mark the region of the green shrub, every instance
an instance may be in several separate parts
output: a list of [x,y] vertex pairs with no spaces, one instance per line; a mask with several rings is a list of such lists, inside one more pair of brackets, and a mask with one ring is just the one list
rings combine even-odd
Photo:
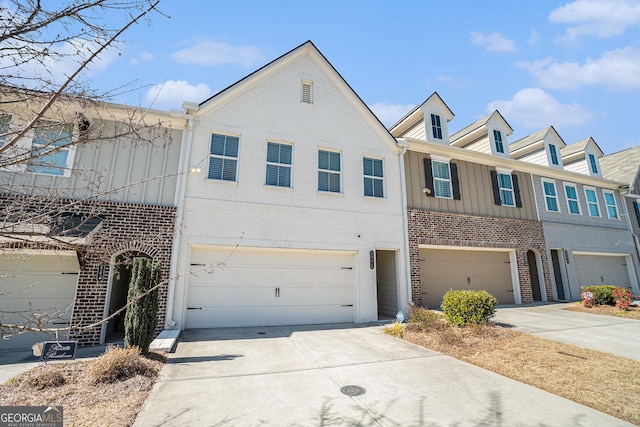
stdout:
[[152,262],[149,258],[137,257],[133,259],[133,266],[127,301],[129,305],[125,315],[125,345],[133,347],[139,347],[143,353],[148,353],[149,347],[155,336],[155,330],[157,323],[157,315],[159,307],[159,293],[156,287],[160,282],[161,274],[161,267],[159,262],[152,266]]
[[585,292],[591,292],[593,295],[593,303],[596,305],[615,305],[615,301],[613,296],[613,292],[616,286],[604,285],[597,286],[581,286],[582,295]]
[[417,307],[412,309],[410,317],[407,322],[407,328],[414,331],[424,331],[441,328],[443,324],[443,319],[441,314],[435,311],[426,309],[421,307]]
[[384,333],[395,337],[402,338],[404,333],[404,329],[402,324],[401,323],[396,321],[392,325],[386,326],[382,329]]
[[489,318],[493,316],[495,312],[495,306],[498,300],[486,291],[466,290],[449,290],[444,296],[441,307],[445,318],[448,323],[454,325],[480,324],[488,322]]

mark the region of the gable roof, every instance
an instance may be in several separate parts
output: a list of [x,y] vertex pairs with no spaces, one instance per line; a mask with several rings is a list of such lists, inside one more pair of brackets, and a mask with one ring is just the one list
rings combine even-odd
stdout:
[[[325,70],[338,86],[342,86],[341,88],[346,99],[355,107],[356,111],[363,113],[363,118],[368,121],[373,126],[374,130],[381,138],[385,139],[396,148],[396,141],[379,119],[364,102],[360,97],[313,43],[311,40],[308,40],[234,83],[197,105],[197,111],[206,110],[250,86],[265,78],[303,55],[308,55],[319,62],[318,64],[325,67]],[[189,106],[196,106],[192,104]]]
[[637,146],[601,157],[599,160],[602,172],[602,174],[605,178],[623,182],[627,184],[632,184],[640,168],[640,146]]
[[513,130],[512,128],[500,113],[497,109],[491,113],[483,117],[455,133],[451,136],[450,140],[452,144],[457,140],[470,133],[484,126],[496,115],[506,126],[513,134]]
[[433,92],[426,100],[412,109],[393,125],[388,129],[392,134],[399,130],[400,133],[409,128],[424,118],[424,114],[421,108],[426,104],[432,102],[439,103],[443,108],[447,116],[445,120],[449,121],[456,117],[452,111],[437,92]]
[[586,147],[591,144],[597,149],[601,156],[604,154],[600,148],[592,137],[587,138],[572,144],[568,145],[560,150],[562,159],[585,151]]
[[526,147],[544,139],[549,133],[555,134],[558,139],[562,142],[563,146],[566,146],[566,144],[562,138],[558,133],[553,126],[550,126],[541,130],[514,142],[509,145],[510,151],[512,152]]

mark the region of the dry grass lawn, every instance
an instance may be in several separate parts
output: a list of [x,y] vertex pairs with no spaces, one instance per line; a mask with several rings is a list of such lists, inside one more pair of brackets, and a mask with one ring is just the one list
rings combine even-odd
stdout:
[[6,384],[0,386],[0,405],[38,406],[51,405],[62,405],[64,412],[64,426],[131,426],[149,393],[165,360],[163,356],[152,353],[150,358],[130,354],[120,355],[115,359],[108,353],[93,361],[58,362],[40,366],[27,372]]
[[636,319],[640,320],[640,307],[632,307],[627,311],[620,310],[613,306],[603,305],[598,305],[590,308],[582,306],[582,303],[576,303],[566,308],[565,310],[582,312],[594,314],[604,315],[627,318]]
[[592,350],[585,349],[540,338],[494,325],[462,327],[448,326],[442,321],[424,328],[406,327],[403,332],[403,339],[492,371],[513,379],[536,387],[640,426],[640,362]]

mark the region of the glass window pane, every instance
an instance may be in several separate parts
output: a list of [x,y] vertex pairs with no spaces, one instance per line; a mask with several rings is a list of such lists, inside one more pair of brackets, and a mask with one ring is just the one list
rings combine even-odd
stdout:
[[340,153],[335,152],[331,152],[329,158],[329,166],[330,170],[336,171],[340,171],[341,170],[340,159]]
[[222,179],[225,180],[231,181],[235,181],[236,173],[236,160],[223,159],[223,172]]
[[329,177],[329,191],[334,192],[340,192],[340,175],[338,174],[330,174]]
[[209,169],[208,178],[211,179],[222,179],[222,165],[223,161],[221,158],[217,158],[213,157],[214,158],[210,158],[209,165]]
[[238,147],[239,139],[240,138],[227,136],[226,141],[224,155],[230,157],[237,157],[238,155]]
[[597,203],[597,199],[595,191],[591,190],[586,190],[586,194],[588,202]]
[[329,152],[325,151],[319,151],[318,156],[318,168],[321,169],[329,169]]
[[267,185],[271,185],[273,186],[278,185],[278,167],[273,165],[267,165],[266,176],[266,183]]
[[280,167],[279,170],[278,181],[278,185],[282,187],[289,187],[291,186],[290,179],[290,173],[291,169],[287,167]]
[[224,155],[225,137],[224,135],[212,134],[211,141],[210,152],[211,154],[220,155]]
[[373,179],[364,177],[364,195],[367,196],[372,196],[374,195],[374,191],[373,187],[374,187]]
[[268,142],[267,153],[267,162],[274,163],[279,163],[280,153],[280,145],[278,144]]
[[500,190],[500,195],[502,204],[508,206],[512,206],[514,205],[513,200],[513,195],[512,191],[506,190]]
[[329,174],[326,172],[319,172],[318,175],[318,190],[321,191],[329,191]]
[[613,194],[611,193],[604,193],[606,204],[611,205],[615,205],[615,199]]
[[544,190],[546,195],[550,196],[554,196],[556,195],[555,190],[555,185],[552,183],[548,182],[544,182]]
[[573,187],[567,186],[566,188],[565,186],[567,197],[570,199],[577,199],[577,193],[575,187]]
[[512,189],[512,182],[511,175],[507,174],[503,174],[501,173],[498,175],[499,179],[499,187],[502,188],[508,189]]
[[574,200],[570,200],[569,203],[569,209],[572,214],[579,214],[579,210],[578,203]]
[[382,160],[378,159],[374,159],[376,160],[373,160],[373,175],[377,177],[383,177],[383,167]]
[[374,180],[374,196],[377,197],[383,197],[383,181],[381,180]]
[[450,179],[450,176],[449,165],[446,163],[434,161],[432,164],[433,166],[433,172],[434,178],[449,179]]
[[280,144],[280,163],[291,165],[292,163],[292,145]]
[[374,168],[373,163],[373,159],[365,158],[363,158],[363,167],[364,175],[370,176],[373,175],[373,170]]
[[547,200],[547,204],[548,210],[553,211],[558,211],[556,198],[548,197],[545,199]]
[[434,180],[434,187],[435,195],[438,197],[443,197],[450,198],[451,196],[451,192],[450,188],[449,181],[439,180]]

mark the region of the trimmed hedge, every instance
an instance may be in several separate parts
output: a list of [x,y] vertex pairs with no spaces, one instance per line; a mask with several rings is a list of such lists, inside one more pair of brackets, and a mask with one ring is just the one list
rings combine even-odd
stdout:
[[581,289],[582,293],[587,292],[593,293],[594,304],[599,305],[615,305],[615,300],[613,296],[613,292],[616,288],[616,286],[606,285],[599,285],[597,286],[582,286]]
[[446,320],[449,324],[463,326],[461,325],[487,323],[490,317],[494,316],[497,299],[484,290],[480,291],[474,290],[450,290],[444,296],[441,307]]

